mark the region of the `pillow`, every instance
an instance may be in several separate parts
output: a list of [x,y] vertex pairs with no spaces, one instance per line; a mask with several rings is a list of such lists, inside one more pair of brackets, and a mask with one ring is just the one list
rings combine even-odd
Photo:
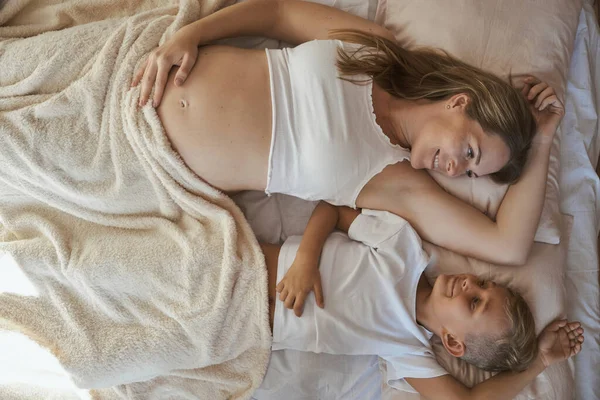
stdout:
[[[428,46],[440,48],[469,63],[504,77],[511,73],[517,83],[520,75],[531,74],[547,82],[555,88],[560,98],[564,98],[567,71],[572,52],[579,14],[582,7],[582,0],[547,0],[543,2],[531,0],[500,0],[483,2],[478,0],[380,0],[376,14],[375,21],[391,30],[399,41],[408,46]],[[559,132],[553,145],[544,208],[535,240],[553,244],[558,243],[560,235],[558,228],[560,224],[558,176],[559,170],[560,136]],[[461,198],[472,200],[477,208],[494,216],[507,188],[502,186],[489,192],[491,184],[488,179],[478,179],[472,182],[466,177],[451,179],[437,175],[433,178],[449,192]]]
[[[554,245],[543,243],[535,243],[527,263],[522,267],[499,266],[463,256],[427,242],[423,242],[424,249],[433,257],[437,257],[437,263],[424,271],[430,280],[443,273],[449,274],[469,272],[508,286],[519,292],[529,304],[535,319],[537,334],[553,320],[566,315],[566,290],[564,284],[564,273],[569,239],[573,220],[571,216],[564,216],[561,220],[562,232],[560,244]],[[573,386],[573,377],[569,369],[568,363],[560,363],[549,368],[515,399],[533,398],[556,399],[568,398]],[[438,362],[451,374],[466,385],[470,387],[492,376],[492,373],[481,370],[476,367],[449,355],[438,338],[434,336],[432,343]],[[389,387],[385,390],[395,390]],[[390,400],[395,396],[388,396]]]
[[533,74],[556,88],[558,95],[564,99],[567,72],[573,48],[578,20],[582,5],[582,0],[546,0],[542,2],[535,0],[499,0],[482,2],[478,0],[380,0],[374,21],[391,30],[399,41],[409,46],[428,46],[441,48],[467,62],[504,77],[510,73],[514,76]]
[[[464,176],[452,178],[435,171],[428,171],[432,177],[445,191],[470,204],[491,218],[495,220],[498,210],[509,186],[505,184],[497,184],[488,177],[482,177],[475,179]],[[545,197],[539,224],[533,241],[551,244],[558,244],[561,236],[558,222],[561,218],[559,207],[560,201],[558,180],[560,164],[559,160],[560,148],[560,129],[555,136],[551,152]]]

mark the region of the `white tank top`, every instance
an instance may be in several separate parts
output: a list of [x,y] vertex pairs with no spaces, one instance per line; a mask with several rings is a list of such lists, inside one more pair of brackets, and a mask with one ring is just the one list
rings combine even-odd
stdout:
[[[387,166],[409,158],[409,151],[393,144],[376,123],[372,100],[372,83],[356,84],[340,79],[336,65],[337,51],[340,46],[349,51],[355,50],[357,45],[345,43],[338,40],[315,40],[295,47],[278,50],[267,49],[271,89],[273,125],[266,193],[282,193],[309,200],[323,200],[335,205],[355,206],[356,198],[366,183]],[[356,76],[361,80],[368,76]]]

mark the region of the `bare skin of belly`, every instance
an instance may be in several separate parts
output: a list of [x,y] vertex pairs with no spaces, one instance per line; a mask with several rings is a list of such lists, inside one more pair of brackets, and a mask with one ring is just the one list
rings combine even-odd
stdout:
[[244,190],[262,190],[266,188],[272,127],[272,113],[268,64],[265,50],[249,50],[226,46],[213,45],[200,48],[198,59],[183,86],[174,86],[175,66],[170,72],[162,101],[157,110],[158,115],[174,149],[178,152],[188,167],[200,177],[215,187],[229,193]]

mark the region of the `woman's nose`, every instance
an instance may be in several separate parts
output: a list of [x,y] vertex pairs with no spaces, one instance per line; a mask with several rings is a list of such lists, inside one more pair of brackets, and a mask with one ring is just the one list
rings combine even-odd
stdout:
[[457,176],[459,172],[458,170],[458,166],[456,161],[452,159],[450,159],[447,164],[446,171],[447,171],[447,175],[451,177]]
[[448,176],[453,177],[461,175],[465,173],[467,168],[467,167],[464,162],[458,162],[454,159],[449,159],[448,163],[446,168]]

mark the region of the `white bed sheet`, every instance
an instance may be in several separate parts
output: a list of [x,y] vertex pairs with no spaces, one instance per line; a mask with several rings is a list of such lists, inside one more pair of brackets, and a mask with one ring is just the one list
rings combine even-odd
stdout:
[[[572,60],[567,89],[567,112],[561,128],[564,133],[561,151],[561,212],[574,216],[574,225],[570,242],[566,269],[567,307],[569,318],[581,321],[586,330],[586,341],[583,352],[572,362],[576,385],[574,398],[582,400],[600,399],[600,293],[597,238],[600,224],[600,182],[595,170],[600,150],[600,134],[598,120],[598,100],[600,96],[600,38],[590,0],[587,0],[580,18],[575,49]],[[336,356],[288,351],[274,351],[263,385],[254,395],[257,400],[360,399],[382,399],[382,382],[376,357]],[[265,199],[261,193],[245,193],[238,198],[259,238],[271,242],[283,241],[289,235],[301,233],[314,205],[289,197],[276,195],[274,199]],[[392,400],[419,399],[418,395],[396,392]]]
[[[576,398],[580,400],[600,400],[600,287],[598,267],[598,249],[596,240],[600,224],[600,183],[594,170],[600,153],[600,127],[598,123],[598,102],[600,98],[600,41],[591,6],[591,0],[586,1],[578,29],[577,42],[572,62],[567,91],[567,114],[563,123],[565,134],[562,141],[561,206],[563,212],[574,216],[574,225],[569,250],[566,279],[569,317],[582,322],[586,329],[586,341],[583,352],[574,360]],[[382,381],[377,357],[360,357],[336,356],[288,351],[275,351],[273,355],[263,384],[254,396],[257,400],[270,399],[295,400],[336,399],[382,399]],[[262,193],[249,192],[239,195],[237,200],[249,217],[250,222],[261,240],[272,242],[283,241],[288,235],[301,234],[314,205],[297,199],[277,195],[268,200]],[[58,375],[54,368],[37,359],[36,364],[41,371],[19,371],[19,380],[0,379],[0,387],[12,383],[15,394],[14,399],[23,399],[23,393],[28,392],[31,399],[45,398],[74,399],[87,397],[73,387],[67,376]],[[373,16],[377,0],[319,0],[323,3],[340,6],[362,16]],[[276,41],[249,39],[241,43],[247,47],[275,47]],[[395,395],[394,400],[419,399],[414,395]],[[13,361],[24,356],[21,352]],[[2,353],[0,359],[10,356]]]
[[567,91],[566,113],[563,123],[564,134],[562,139],[560,188],[561,192],[561,212],[574,216],[574,222],[567,259],[566,276],[567,302],[567,311],[570,318],[581,321],[586,331],[583,351],[574,359],[575,398],[581,400],[600,400],[600,277],[598,263],[598,236],[600,224],[600,182],[595,171],[600,153],[600,128],[598,117],[600,110],[600,38],[598,26],[592,7],[593,0],[586,0],[580,17],[574,53],[569,72]]

